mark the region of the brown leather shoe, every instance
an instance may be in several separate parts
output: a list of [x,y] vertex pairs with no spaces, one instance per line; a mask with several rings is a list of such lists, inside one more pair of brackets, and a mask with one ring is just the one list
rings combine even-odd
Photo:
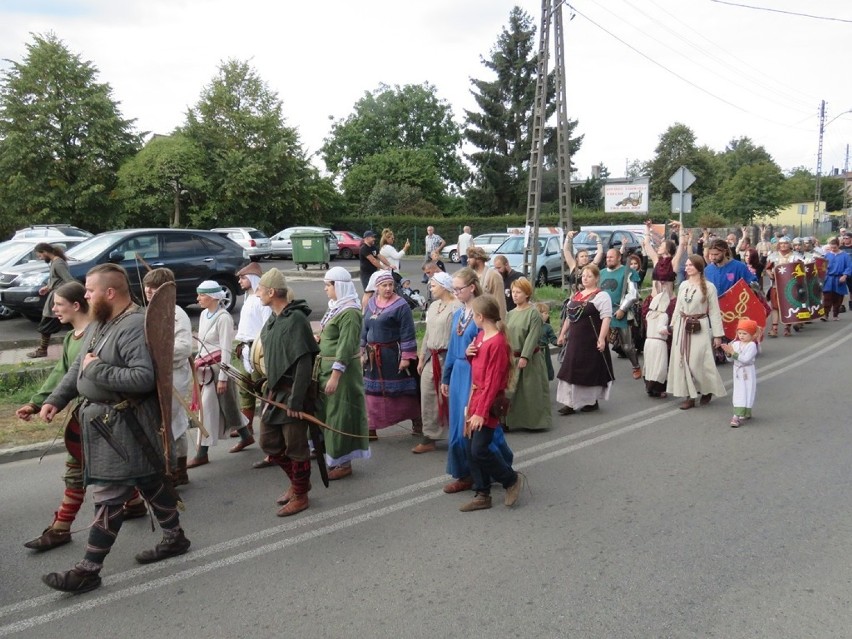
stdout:
[[40,536],[23,544],[26,548],[38,551],[46,551],[59,546],[69,543],[71,540],[70,530],[59,530],[52,527],[47,527]]
[[268,456],[263,459],[255,462],[252,464],[252,468],[256,469],[260,469],[270,467],[275,465]]
[[469,512],[486,509],[490,509],[492,506],[492,497],[488,494],[477,492],[474,499],[461,506],[459,509],[462,512]]
[[209,459],[208,454],[200,457],[193,457],[193,459],[188,462],[187,467],[189,469],[194,468],[205,465],[209,463]]
[[309,506],[308,494],[295,495],[295,493],[290,500],[277,512],[277,516],[282,517],[290,516],[306,510]]
[[[36,348],[36,349],[26,354],[27,357],[32,359],[39,358],[43,358],[47,357],[48,353],[46,349]],[[58,573],[51,573],[54,574],[60,574]]]
[[124,520],[127,520],[145,517],[148,513],[147,507],[144,501],[138,501],[140,502],[123,505],[122,516]]
[[687,410],[695,407],[695,400],[693,399],[687,399],[680,404],[679,408],[682,410]]
[[522,490],[525,484],[525,476],[520,473],[516,473],[517,477],[516,481],[513,485],[506,489],[506,493],[504,503],[506,506],[511,507],[516,504],[520,496]]
[[81,593],[90,591],[97,588],[102,584],[98,572],[87,571],[76,568],[67,571],[50,573],[41,577],[43,583],[56,590],[73,593]]
[[[286,505],[289,501],[293,499],[295,493],[294,492],[292,485],[291,485],[286,492],[281,495],[276,501],[277,504],[282,505]],[[312,490],[312,486],[309,482],[308,491]]]
[[242,439],[229,450],[229,453],[236,453],[240,452],[249,446],[255,443],[254,437],[250,435],[248,439]]
[[338,480],[346,477],[352,475],[352,470],[351,466],[338,466],[328,470],[328,479],[331,481]]
[[702,395],[699,402],[701,406],[703,406],[709,404],[713,397],[712,392],[708,394]]
[[632,372],[632,376],[634,380],[638,380],[642,378],[642,371],[640,367],[635,367]]
[[422,454],[436,451],[436,446],[434,442],[421,442],[412,449],[412,453],[417,454]]
[[136,561],[141,564],[147,564],[156,562],[186,553],[190,547],[191,543],[185,536],[183,530],[179,529],[176,537],[168,542],[165,538],[152,549],[143,551],[135,556]]
[[561,408],[557,411],[559,415],[565,416],[569,415],[574,414],[575,410],[571,407],[566,405]]
[[443,492],[450,494],[461,492],[469,490],[473,487],[473,480],[470,478],[464,478],[453,481],[443,487]]

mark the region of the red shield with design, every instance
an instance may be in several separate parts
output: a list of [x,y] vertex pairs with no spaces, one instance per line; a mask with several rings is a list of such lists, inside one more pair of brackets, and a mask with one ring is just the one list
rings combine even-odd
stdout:
[[768,312],[765,304],[754,290],[740,278],[734,285],[719,298],[719,303],[725,336],[731,340],[736,339],[736,328],[740,319],[746,318],[754,321],[759,325],[761,341],[767,322]]
[[775,284],[773,294],[777,303],[780,322],[784,324],[794,324],[811,319],[810,296],[806,273],[806,265],[798,260],[775,267]]

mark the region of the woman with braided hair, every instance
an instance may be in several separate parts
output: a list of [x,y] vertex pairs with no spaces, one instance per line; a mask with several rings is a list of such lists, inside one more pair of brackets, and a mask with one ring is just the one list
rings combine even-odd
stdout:
[[717,370],[713,354],[713,348],[720,348],[724,334],[716,287],[704,277],[705,262],[701,256],[695,254],[689,256],[685,267],[687,278],[680,286],[671,324],[673,339],[667,386],[667,393],[686,398],[679,407],[683,410],[693,408],[699,395],[701,405],[707,405],[714,396],[726,396],[724,384]]

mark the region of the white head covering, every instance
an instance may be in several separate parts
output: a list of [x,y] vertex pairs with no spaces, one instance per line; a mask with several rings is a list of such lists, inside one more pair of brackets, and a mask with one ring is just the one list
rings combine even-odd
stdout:
[[368,283],[365,289],[365,292],[375,292],[377,285],[377,279],[384,271],[378,270],[371,275],[368,281]]
[[206,295],[218,300],[225,300],[226,295],[221,285],[213,280],[204,280],[197,288],[197,293]]
[[334,282],[336,299],[328,302],[328,310],[325,314],[320,323],[322,327],[339,313],[348,308],[355,308],[360,310],[361,306],[359,298],[350,274],[344,267],[333,267],[327,271],[324,277],[324,282]]
[[261,277],[252,273],[248,274],[244,275],[250,282],[252,291],[256,291]]
[[448,292],[453,292],[452,277],[448,274],[444,272],[439,272],[434,274],[431,279],[438,283],[441,287],[445,288]]

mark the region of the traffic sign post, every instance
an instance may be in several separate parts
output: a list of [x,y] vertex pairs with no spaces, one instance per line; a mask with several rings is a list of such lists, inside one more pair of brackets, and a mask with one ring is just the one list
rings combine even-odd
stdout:
[[670,178],[670,182],[679,192],[672,195],[672,214],[679,214],[679,220],[681,228],[683,227],[683,213],[690,213],[692,210],[692,194],[685,191],[696,181],[696,178],[687,167],[681,166]]

